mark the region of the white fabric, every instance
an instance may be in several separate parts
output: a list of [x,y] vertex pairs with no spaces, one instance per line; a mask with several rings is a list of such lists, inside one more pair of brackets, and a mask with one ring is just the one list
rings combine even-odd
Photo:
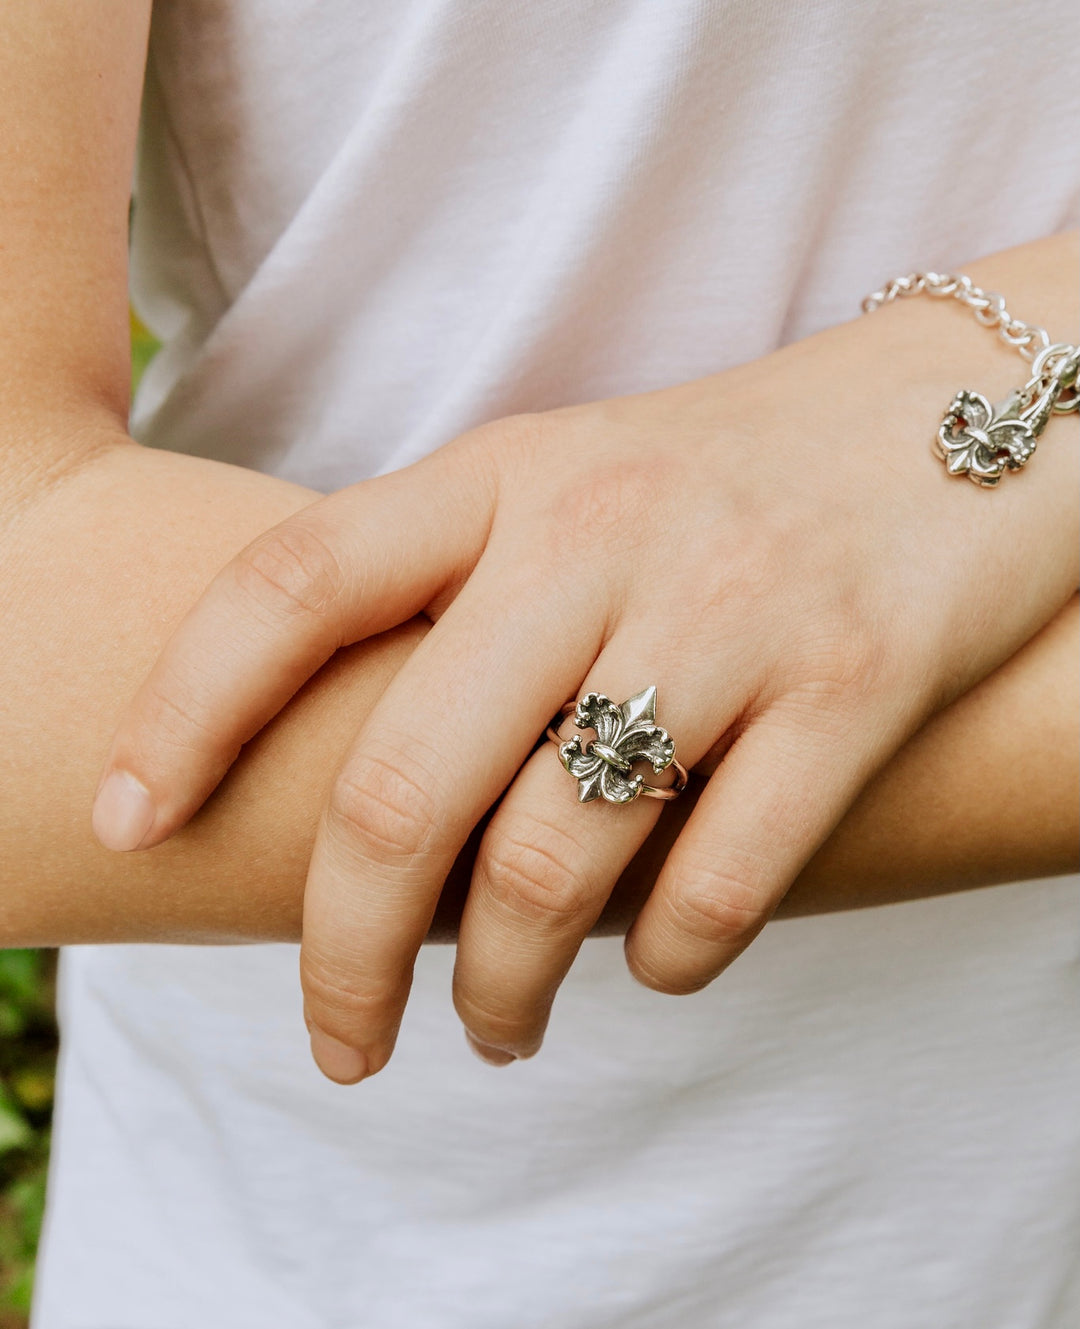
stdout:
[[[372,1082],[347,1091],[324,1082],[308,1058],[294,948],[83,947],[62,955],[59,1108],[33,1329],[1069,1329],[1080,1322],[1080,902],[1072,878],[862,912],[772,925],[725,977],[695,998],[665,999],[631,982],[617,941],[589,941],[558,1000],[546,1047],[537,1060],[495,1072],[467,1053],[449,997],[452,950],[425,947],[394,1062]],[[138,307],[167,343],[142,384],[132,427],[145,442],[251,465],[327,490],[407,462],[485,418],[666,385],[715,370],[854,315],[864,291],[914,265],[947,268],[1080,220],[1076,13],[1071,2],[782,0],[321,0],[188,0],[155,5],[137,186],[132,278]]]

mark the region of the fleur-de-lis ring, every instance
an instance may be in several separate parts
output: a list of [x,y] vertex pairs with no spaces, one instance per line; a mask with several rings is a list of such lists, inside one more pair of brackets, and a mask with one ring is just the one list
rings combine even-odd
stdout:
[[[640,795],[666,800],[673,799],[686,788],[688,772],[675,758],[675,745],[669,734],[655,723],[656,687],[651,685],[619,705],[600,693],[590,692],[577,702],[568,702],[547,730],[547,737],[558,745],[558,755],[563,765],[578,781],[578,799],[583,803],[601,797],[611,803],[629,803]],[[669,787],[645,784],[644,776],[632,769],[637,762],[648,762],[657,775],[673,767],[677,778]],[[573,712],[577,728],[594,730],[597,738],[584,744],[578,735],[564,742],[557,731],[559,726]]]

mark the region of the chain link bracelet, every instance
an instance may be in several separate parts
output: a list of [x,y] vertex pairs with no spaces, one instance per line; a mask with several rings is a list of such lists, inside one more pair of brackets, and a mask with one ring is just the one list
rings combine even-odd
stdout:
[[1035,452],[1037,440],[1053,414],[1080,410],[1080,395],[1077,384],[1080,348],[1066,343],[1052,343],[1045,329],[1017,320],[1007,309],[1004,297],[976,286],[968,276],[917,271],[897,278],[861,301],[864,314],[900,298],[925,294],[933,298],[951,298],[971,309],[979,324],[997,330],[999,337],[1032,363],[1030,378],[1001,402],[993,406],[984,395],[968,390],[958,391],[943,418],[935,440],[935,449],[951,475],[965,475],[980,486],[995,487],[1006,470],[1020,470]]

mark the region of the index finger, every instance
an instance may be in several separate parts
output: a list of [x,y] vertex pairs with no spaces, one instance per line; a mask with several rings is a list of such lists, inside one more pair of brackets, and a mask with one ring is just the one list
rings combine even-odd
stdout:
[[447,449],[405,469],[361,483],[310,504],[256,538],[222,569],[180,624],[120,720],[98,789],[93,814],[93,830],[105,847],[117,850],[154,847],[184,825],[218,785],[244,744],[270,720],[338,648],[395,626],[424,609],[447,584],[464,573],[480,554],[490,521],[490,491],[460,459],[460,450]]

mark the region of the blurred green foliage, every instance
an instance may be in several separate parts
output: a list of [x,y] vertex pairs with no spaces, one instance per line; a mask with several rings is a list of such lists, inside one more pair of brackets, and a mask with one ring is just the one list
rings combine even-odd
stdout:
[[131,328],[132,371],[132,393],[133,393],[149,361],[160,345],[132,311],[130,318]]
[[0,950],[0,1329],[13,1329],[24,1324],[30,1303],[34,1264],[44,1204],[53,1099],[57,1038],[54,1014],[55,952],[28,950]]
[[[0,950],[0,1329],[25,1329],[32,1294],[34,1265],[44,1209],[58,1041],[55,1017],[56,952],[22,949]],[[132,392],[159,344],[132,313]]]

